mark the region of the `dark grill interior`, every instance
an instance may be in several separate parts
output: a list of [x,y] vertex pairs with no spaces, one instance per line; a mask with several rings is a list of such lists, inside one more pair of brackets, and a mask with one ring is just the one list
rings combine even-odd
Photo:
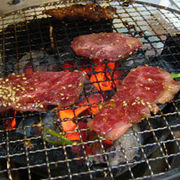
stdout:
[[[113,86],[112,90],[104,91],[99,85],[99,90],[88,90],[94,84],[88,80],[85,85],[84,90],[81,97],[86,99],[89,107],[100,103],[91,103],[89,100],[89,94],[93,92],[93,94],[100,93],[106,101],[115,93],[116,87],[116,80],[123,79],[129,70],[140,65],[146,65],[159,66],[168,71],[174,73],[180,73],[180,37],[177,33],[180,29],[180,23],[179,12],[150,4],[146,4],[139,2],[128,5],[120,1],[106,1],[118,10],[112,21],[91,22],[83,20],[76,21],[70,20],[66,20],[60,21],[42,14],[43,10],[57,7],[68,4],[62,3],[47,4],[41,7],[31,8],[7,15],[0,20],[0,30],[1,50],[0,67],[1,77],[5,77],[14,72],[19,73],[23,73],[27,63],[36,71],[45,71],[80,70],[83,68],[90,68],[93,70],[87,76],[95,75],[97,84],[107,81],[112,81]],[[80,135],[80,141],[75,145],[58,146],[50,144],[43,140],[42,130],[46,127],[57,126],[61,125],[61,120],[57,117],[58,111],[45,113],[33,113],[29,112],[23,113],[10,111],[0,114],[0,175],[5,178],[10,179],[22,179],[26,176],[29,179],[117,179],[121,178],[128,179],[145,179],[163,176],[168,171],[176,170],[180,152],[179,137],[180,126],[179,122],[180,102],[179,94],[170,102],[161,106],[161,111],[157,114],[148,119],[144,119],[137,127],[133,127],[131,132],[123,136],[126,137],[135,137],[136,142],[133,146],[125,148],[121,141],[119,150],[111,148],[107,148],[103,143],[103,137],[97,137],[93,140],[89,141],[84,141],[81,132],[87,132],[88,128],[77,129]],[[105,65],[105,70],[101,73],[107,73],[111,74],[111,78],[104,81],[98,81],[97,75],[100,73],[95,71],[96,64],[86,58],[76,56],[69,45],[75,36],[97,32],[121,32],[125,34],[135,36],[143,42],[143,48],[135,52],[129,58],[118,61],[114,69],[109,68],[108,63],[105,61],[99,64]],[[74,114],[74,120],[77,124],[78,121],[85,122],[94,116],[92,113],[83,112],[77,117],[74,110],[78,107],[78,102],[76,105],[62,109],[72,109]],[[98,145],[99,151],[94,154],[87,154],[87,146],[94,146]],[[117,153],[121,154],[124,158],[120,163],[114,164],[113,158]],[[114,77],[111,72],[120,70],[124,72],[121,77]],[[8,128],[9,124],[16,117],[16,126],[13,128]],[[133,149],[136,151],[132,158],[129,158],[127,152]],[[64,66],[65,63],[73,65],[68,67]],[[72,149],[79,151],[78,156]],[[101,4],[105,2],[98,2]]]

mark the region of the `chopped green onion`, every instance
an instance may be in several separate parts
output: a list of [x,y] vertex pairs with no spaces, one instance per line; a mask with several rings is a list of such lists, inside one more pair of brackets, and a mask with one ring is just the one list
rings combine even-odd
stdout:
[[180,73],[174,74],[176,73],[171,73],[172,78],[180,78]]
[[[71,145],[76,143],[74,142],[73,142],[68,139],[61,134],[56,132],[56,131],[53,130],[49,128],[46,128],[45,130],[44,128],[43,135],[44,140],[51,144],[58,145],[64,145],[66,144]],[[60,139],[58,140],[51,140],[45,135],[48,133],[52,135],[53,136],[58,138],[56,139]]]

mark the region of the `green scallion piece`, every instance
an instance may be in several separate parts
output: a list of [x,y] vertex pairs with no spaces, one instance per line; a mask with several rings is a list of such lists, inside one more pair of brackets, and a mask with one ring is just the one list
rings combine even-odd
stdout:
[[[43,139],[49,143],[51,144],[58,145],[72,145],[76,143],[72,141],[71,141],[62,135],[63,134],[58,133],[55,131],[49,128],[45,128],[43,132]],[[47,133],[48,133],[53,136],[58,137],[56,138],[60,140],[51,140],[47,137]]]
[[176,79],[174,78],[180,78],[180,73],[175,74],[177,73],[171,73],[172,78]]

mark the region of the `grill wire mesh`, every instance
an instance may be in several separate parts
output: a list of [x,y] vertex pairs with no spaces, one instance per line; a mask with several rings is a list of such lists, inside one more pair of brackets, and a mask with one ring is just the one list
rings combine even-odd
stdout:
[[[115,166],[111,166],[109,159],[110,154],[118,153],[113,151],[108,152],[102,143],[103,139],[99,137],[92,141],[84,142],[80,134],[81,140],[77,145],[54,146],[42,140],[42,134],[34,134],[29,137],[28,133],[31,128],[42,128],[45,126],[43,119],[46,113],[17,113],[16,118],[17,123],[21,121],[21,125],[17,126],[12,129],[4,128],[3,124],[0,127],[0,174],[8,179],[21,178],[22,173],[28,179],[112,179],[120,178],[129,179],[146,179],[160,176],[173,169],[173,163],[174,158],[179,158],[180,154],[180,136],[178,135],[180,124],[178,124],[180,108],[180,100],[179,94],[175,96],[174,100],[170,102],[157,114],[148,119],[143,120],[138,131],[133,128],[132,132],[139,144],[130,148],[138,150],[139,156],[131,161],[125,157],[126,161]],[[137,37],[143,42],[143,48],[134,55],[119,63],[123,64],[115,69],[122,70],[128,73],[130,69],[137,66],[146,64],[159,66],[170,72],[180,73],[180,58],[180,53],[176,46],[178,39],[177,33],[180,29],[180,23],[179,12],[150,4],[138,2],[127,5],[119,1],[98,1],[99,5],[105,3],[115,7],[117,11],[112,21],[96,23],[76,22],[62,22],[42,14],[43,10],[68,5],[63,0],[62,2],[50,3],[39,7],[29,8],[22,11],[12,13],[0,19],[0,26],[1,52],[0,67],[1,77],[4,77],[13,72],[21,73],[22,57],[28,53],[32,60],[34,51],[44,51],[48,53],[48,57],[45,62],[43,58],[40,63],[32,68],[38,68],[41,66],[46,70],[52,66],[58,71],[65,70],[62,63],[72,61],[76,62],[73,70],[80,69],[80,67],[90,67],[93,69],[92,74],[96,74],[93,63],[82,64],[84,58],[78,57],[73,53],[69,45],[72,39],[78,35],[96,32],[120,32]],[[87,154],[86,145],[97,143],[100,145],[101,151],[96,154]],[[1,117],[1,122],[7,122],[15,116],[12,114],[4,113]],[[70,150],[72,146],[75,146],[83,152],[78,156],[73,156]],[[94,166],[92,160],[101,158],[102,156],[106,161],[101,165]],[[89,115],[77,116],[74,113],[76,122],[82,119],[88,119],[93,117],[92,113]],[[53,29],[53,46],[50,30],[51,26]],[[77,129],[78,132],[82,131],[86,132],[88,129]],[[88,101],[86,89],[84,89],[84,94]],[[159,164],[163,164],[163,168],[158,168]],[[106,72],[113,71],[107,67]],[[169,38],[172,43],[168,43]],[[88,106],[93,106],[90,102]],[[173,152],[171,147],[175,147]],[[101,90],[97,93],[103,93]],[[47,60],[50,57],[51,61]],[[123,146],[121,150],[123,153]]]

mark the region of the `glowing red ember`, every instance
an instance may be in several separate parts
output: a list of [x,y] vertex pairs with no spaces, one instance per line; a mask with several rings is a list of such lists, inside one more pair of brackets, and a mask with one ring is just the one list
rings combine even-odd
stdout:
[[9,130],[14,128],[15,126],[16,128],[16,118],[15,117],[17,113],[18,112],[14,111],[14,118],[13,119],[9,119],[8,122],[8,128]]
[[115,88],[116,87],[118,87],[121,81],[117,79],[119,79],[122,76],[123,72],[119,70],[114,70],[116,67],[116,62],[107,63],[107,67],[106,64],[98,63],[101,61],[96,61],[97,63],[97,65],[94,65],[94,69],[95,73],[91,75],[90,80],[97,89],[103,91],[111,90]]
[[[98,107],[98,105],[94,103],[99,103],[104,100],[103,99],[102,97],[99,93],[97,94],[93,94],[88,97],[88,100],[85,99],[80,102],[77,106],[77,107],[74,111],[71,109],[59,110],[59,116],[62,121],[63,131],[67,133],[66,134],[65,136],[70,140],[80,140],[80,137],[78,132],[67,132],[69,131],[73,131],[75,130],[77,126],[75,122],[73,120],[74,117],[78,117],[81,113],[88,109],[94,114],[98,113],[99,112]],[[60,106],[59,109],[61,109]]]
[[[108,62],[107,64],[103,63],[99,60],[95,60],[94,59],[93,64],[94,62],[93,69],[85,64],[78,66],[78,69],[87,73],[87,77],[99,91],[105,91],[114,89],[114,88],[119,86],[121,83],[120,77],[122,77],[123,73],[123,71],[117,70],[116,67],[118,67],[118,62]],[[63,66],[64,70],[64,71],[69,72],[76,68],[76,66],[74,62],[64,62]]]

